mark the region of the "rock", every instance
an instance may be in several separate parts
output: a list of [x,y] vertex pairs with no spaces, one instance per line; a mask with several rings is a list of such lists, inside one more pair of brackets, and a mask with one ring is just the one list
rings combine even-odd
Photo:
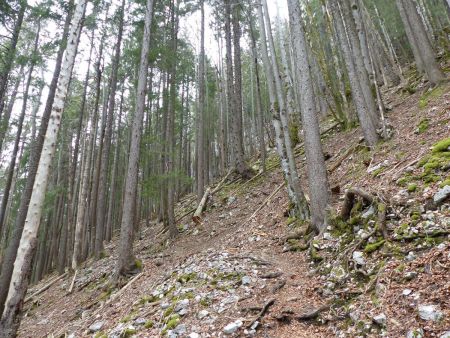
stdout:
[[446,185],[436,193],[433,197],[433,201],[436,206],[438,206],[444,202],[449,196],[450,198],[450,186],[448,185]]
[[189,299],[184,299],[182,300],[176,304],[175,308],[174,309],[175,312],[179,312],[183,309],[187,308],[189,304]]
[[172,331],[178,335],[184,335],[187,331],[187,329],[185,324],[180,324]]
[[406,338],[422,338],[424,337],[424,333],[423,329],[419,328],[421,329],[413,329],[409,331],[408,332]]
[[161,309],[164,310],[165,310],[170,307],[170,304],[168,303],[161,303]]
[[337,282],[341,281],[346,278],[346,273],[345,269],[341,266],[337,266],[333,267],[330,273],[330,279]]
[[404,289],[402,293],[402,295],[407,296],[411,294],[412,292],[412,290],[410,289]]
[[198,333],[194,332],[193,332],[189,334],[188,338],[200,338],[200,335]]
[[417,277],[418,275],[418,273],[414,271],[409,271],[411,272],[406,272],[405,274],[405,278],[408,282],[409,281]]
[[185,308],[183,310],[182,308],[179,312],[178,310],[178,313],[180,316],[185,316],[188,312],[189,311]]
[[228,206],[229,205],[236,201],[236,197],[234,196],[230,196],[228,199],[227,204],[228,202]]
[[223,332],[228,335],[235,333],[243,324],[243,322],[239,320],[234,321],[236,322],[231,323],[224,327]]
[[210,313],[206,310],[202,310],[197,314],[197,318],[201,320],[202,319],[208,316],[209,314]]
[[104,321],[99,321],[97,322],[96,322],[89,327],[89,331],[92,333],[94,333],[100,331],[104,324]]
[[419,305],[418,309],[419,313],[419,316],[424,320],[438,321],[439,320],[443,317],[443,313],[442,312],[438,310],[437,306],[433,305]]
[[135,325],[146,325],[144,324],[148,321],[144,318],[138,318],[134,321]]
[[415,256],[414,252],[410,251],[406,257],[405,258],[406,260],[410,262],[416,259],[416,254]]
[[245,276],[243,277],[242,278],[242,285],[249,285],[251,282],[251,278],[249,276]]
[[447,331],[443,333],[439,338],[450,338],[450,331]]
[[333,240],[333,239],[332,235],[328,232],[326,232],[323,234],[323,238],[326,240]]
[[374,324],[375,323],[381,326],[385,326],[387,321],[386,315],[383,313],[380,314],[373,317]]
[[444,243],[442,243],[438,245],[437,248],[437,249],[442,250],[444,250],[446,248],[446,244]]
[[363,254],[363,252],[358,251],[354,251],[352,257],[355,263],[359,265],[365,265],[366,263]]
[[361,216],[363,219],[367,219],[375,214],[375,210],[372,204],[369,209],[362,214]]

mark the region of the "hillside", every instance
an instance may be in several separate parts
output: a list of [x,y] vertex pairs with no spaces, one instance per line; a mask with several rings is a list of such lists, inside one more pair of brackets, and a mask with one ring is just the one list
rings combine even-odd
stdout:
[[[351,337],[362,336],[413,337],[411,329],[417,329],[417,337],[450,337],[450,247],[449,243],[450,211],[448,199],[433,205],[429,202],[450,179],[448,149],[432,154],[432,146],[450,136],[450,85],[445,85],[431,91],[421,89],[412,95],[402,92],[392,92],[388,120],[393,129],[393,137],[371,152],[361,145],[350,150],[348,145],[356,145],[360,136],[358,129],[343,132],[333,129],[324,136],[328,169],[334,169],[330,176],[333,193],[333,209],[338,210],[342,207],[345,189],[359,188],[375,197],[379,212],[385,206],[386,238],[381,237],[376,209],[362,201],[356,203],[347,222],[332,219],[323,237],[309,240],[307,236],[296,236],[303,228],[299,222],[284,216],[289,204],[283,184],[283,177],[278,166],[262,176],[245,183],[229,178],[209,202],[200,225],[193,224],[188,215],[179,222],[181,233],[174,241],[167,241],[161,225],[153,222],[147,227],[143,224],[135,245],[135,252],[143,265],[143,272],[124,282],[121,289],[109,289],[109,277],[114,269],[117,240],[106,246],[106,256],[98,261],[89,261],[78,271],[72,293],[68,294],[73,275],[68,275],[26,303],[19,337],[89,337],[223,337]],[[176,214],[181,215],[196,205],[188,195],[178,206]],[[301,146],[297,148],[297,164],[304,178],[304,157]],[[30,296],[57,277],[51,276],[29,289]],[[325,122],[321,129],[329,129],[333,122]],[[274,152],[269,163],[276,164]],[[286,239],[286,234],[294,234],[291,239]]]

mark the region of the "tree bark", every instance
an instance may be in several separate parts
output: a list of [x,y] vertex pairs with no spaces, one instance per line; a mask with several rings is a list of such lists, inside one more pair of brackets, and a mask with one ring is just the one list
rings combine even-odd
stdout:
[[289,17],[292,43],[294,48],[294,62],[300,84],[300,90],[301,94],[300,98],[302,121],[303,123],[305,148],[310,197],[311,222],[319,232],[323,231],[326,227],[326,214],[330,200],[328,178],[322,148],[318,115],[315,109],[315,102],[307,50],[308,46],[301,22],[301,12],[300,3],[296,0],[288,0]]
[[69,4],[69,11],[66,16],[62,38],[57,55],[55,64],[55,68],[50,86],[45,108],[42,117],[37,140],[32,148],[30,152],[29,171],[25,187],[20,200],[19,210],[16,217],[14,231],[8,246],[1,266],[0,281],[0,314],[3,313],[5,303],[11,278],[13,267],[23,230],[30,200],[36,176],[39,159],[42,149],[47,128],[49,122],[56,93],[57,86],[62,64],[64,52],[66,48],[66,42],[73,11],[73,0]]
[[14,336],[17,331],[19,323],[18,316],[20,313],[26,291],[28,284],[28,278],[31,272],[32,257],[35,251],[36,243],[36,237],[39,227],[48,180],[50,172],[50,167],[55,150],[55,146],[60,125],[64,104],[68,89],[72,67],[75,61],[77,46],[81,32],[81,27],[86,7],[86,0],[79,0],[77,4],[69,33],[68,44],[62,67],[61,77],[57,89],[57,93],[44,141],[42,154],[41,153],[34,186],[30,201],[30,206],[28,210],[25,225],[18,249],[19,254],[15,261],[9,290],[3,315],[0,321],[0,337],[9,337]]
[[121,228],[118,259],[116,270],[117,275],[125,275],[136,269],[136,264],[133,253],[133,214],[135,210],[136,196],[138,177],[138,169],[140,146],[142,123],[144,113],[146,92],[148,69],[148,59],[150,47],[151,29],[153,14],[153,0],[147,0],[144,25],[144,31],[141,54],[137,92],[136,107],[136,111],[133,118],[131,133],[131,142],[129,154],[129,160],[126,177],[125,188],[125,196],[123,204],[123,211],[121,223]]

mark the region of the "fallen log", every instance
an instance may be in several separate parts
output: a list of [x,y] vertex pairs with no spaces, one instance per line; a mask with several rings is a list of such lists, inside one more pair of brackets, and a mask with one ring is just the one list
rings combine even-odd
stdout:
[[356,188],[352,188],[348,190],[347,190],[344,197],[344,201],[342,209],[340,214],[343,220],[348,220],[355,201],[356,196],[360,196],[363,200],[369,204],[371,204],[375,201],[375,197],[368,193],[360,189]]
[[78,273],[78,270],[75,270],[74,277],[73,275],[72,281],[69,288],[68,293],[69,294],[71,294],[72,293],[75,281],[76,278]]
[[54,279],[43,287],[25,299],[24,303],[26,303],[31,300],[35,297],[42,293],[48,289],[57,282],[67,276],[68,272],[65,272],[65,273],[58,277]]
[[200,224],[201,222],[201,215],[202,213],[205,208],[206,204],[207,201],[211,191],[210,188],[207,188],[196,210],[192,218],[192,219],[196,224]]
[[330,308],[330,305],[328,304],[321,306],[320,307],[309,310],[299,315],[295,316],[295,320],[296,319],[300,321],[305,321],[314,319],[318,317],[320,313]]

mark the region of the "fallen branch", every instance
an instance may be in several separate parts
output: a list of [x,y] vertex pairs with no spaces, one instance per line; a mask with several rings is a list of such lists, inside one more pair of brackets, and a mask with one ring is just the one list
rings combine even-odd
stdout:
[[284,182],[280,185],[279,185],[277,189],[270,195],[266,198],[266,199],[255,211],[246,221],[247,224],[260,210],[261,210],[265,207],[267,203],[269,203],[272,198],[282,189],[285,184]]
[[272,293],[275,293],[281,289],[286,285],[286,280],[282,279],[284,280],[279,281],[272,289]]
[[334,172],[337,168],[341,166],[342,162],[343,162],[360,147],[361,144],[364,140],[362,137],[357,144],[352,146],[348,148],[342,156],[330,167],[329,172],[330,174]]
[[69,294],[71,294],[72,293],[75,281],[76,278],[78,273],[78,270],[75,270],[74,277],[73,275],[72,281],[69,288],[68,293]]
[[247,328],[251,328],[257,321],[259,322],[264,316],[270,307],[271,306],[275,303],[275,299],[270,299],[269,301],[265,303],[265,304],[255,319],[251,321],[251,322],[248,326],[247,324]]
[[270,273],[263,274],[259,276],[260,278],[265,279],[272,279],[277,278],[283,275],[283,273],[281,272],[268,272]]
[[206,203],[210,194],[210,188],[207,188],[196,210],[192,218],[193,221],[197,224],[201,223],[201,215],[204,209],[205,209]]
[[309,310],[299,315],[295,316],[295,320],[296,319],[300,321],[304,321],[313,319],[317,318],[320,313],[330,308],[330,306],[331,305],[327,304],[311,310]]
[[26,303],[31,300],[35,297],[42,293],[48,289],[57,282],[63,279],[63,278],[67,276],[68,272],[65,272],[60,276],[56,278],[37,291],[25,299],[24,303]]

